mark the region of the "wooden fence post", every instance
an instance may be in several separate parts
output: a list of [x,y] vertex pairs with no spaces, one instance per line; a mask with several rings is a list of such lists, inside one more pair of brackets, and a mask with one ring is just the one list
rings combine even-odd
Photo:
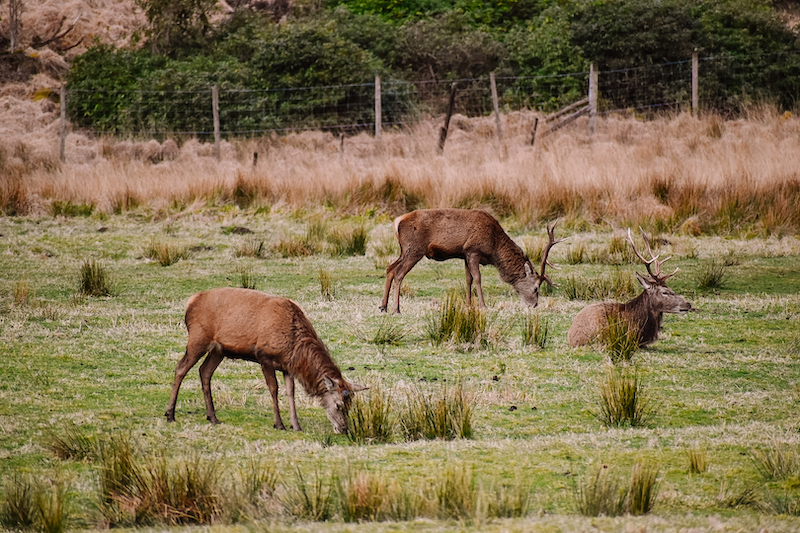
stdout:
[[491,93],[492,95],[493,110],[495,115],[496,123],[496,129],[498,140],[502,142],[503,138],[501,118],[500,116],[499,107],[498,96],[496,84],[495,73],[491,71],[490,76]]
[[451,86],[450,92],[449,103],[447,112],[444,124],[440,131],[439,145],[438,145],[440,153],[443,151],[448,131],[450,121],[454,108],[455,99],[456,93],[456,82],[453,82]]
[[697,49],[695,49],[692,55],[692,79],[691,83],[692,99],[692,112],[693,116],[697,116],[699,111],[699,58]]
[[590,63],[589,82],[589,135],[594,135],[596,128],[596,122],[598,98],[598,73],[594,63]]
[[531,136],[530,145],[533,147],[536,139],[536,134],[538,127],[539,122],[539,118],[535,117],[533,125],[531,129]]
[[220,161],[221,157],[221,151],[220,147],[221,141],[220,129],[219,106],[219,97],[218,86],[214,85],[212,88],[212,108],[214,132],[214,154],[217,161]]
[[66,87],[63,83],[60,88],[60,149],[59,153],[61,162],[64,163],[66,159],[65,148],[67,126],[66,119]]
[[381,144],[382,121],[382,107],[381,84],[380,76],[376,76],[375,79],[375,139],[378,144]]

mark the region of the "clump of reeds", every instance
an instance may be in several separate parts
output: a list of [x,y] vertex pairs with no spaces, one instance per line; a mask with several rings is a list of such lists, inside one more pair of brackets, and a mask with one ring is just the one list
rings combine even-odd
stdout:
[[505,484],[499,485],[490,489],[483,495],[486,507],[485,512],[487,518],[519,518],[527,515],[530,508],[530,488],[526,485],[517,481],[515,484]]
[[794,516],[800,516],[800,497],[795,492],[788,489],[784,489],[783,493],[777,492],[777,489],[774,490],[766,489],[763,500],[759,502],[759,508],[763,509],[770,513],[777,515]]
[[258,517],[276,515],[280,512],[280,504],[276,497],[276,490],[278,483],[278,472],[274,464],[266,462],[263,458],[250,456],[244,465],[237,468],[238,482],[235,488],[236,492],[235,497],[224,498],[228,508],[222,508],[228,519],[233,522],[241,520],[252,520]]
[[241,257],[262,258],[265,252],[265,244],[263,240],[258,238],[251,238],[243,241],[234,252],[235,257]]
[[379,346],[396,346],[401,344],[405,336],[405,333],[402,325],[393,321],[387,317],[382,317],[373,335],[366,339],[367,341]]
[[395,410],[390,397],[380,386],[374,386],[366,393],[362,393],[354,397],[348,415],[348,436],[352,441],[360,444],[367,443],[383,443],[392,441],[394,437],[394,419],[393,414]]
[[256,276],[255,276],[250,268],[244,266],[239,268],[239,277],[240,281],[239,286],[242,288],[255,290],[257,286]]
[[4,498],[0,502],[0,525],[11,530],[32,530],[50,533],[60,533],[68,530],[70,515],[68,492],[65,483],[60,480],[51,480],[41,481],[15,473],[7,479],[4,485]]
[[304,235],[300,237],[293,237],[281,240],[273,246],[273,250],[285,257],[305,257],[318,254],[323,250],[323,243],[327,234],[327,226],[324,221],[320,220],[310,222]]
[[659,487],[657,478],[659,471],[657,466],[646,461],[637,461],[633,467],[625,508],[627,513],[634,515],[641,515],[648,514],[654,506],[657,498]]
[[638,286],[629,272],[617,270],[611,274],[604,274],[590,278],[579,277],[574,274],[567,276],[561,285],[564,293],[570,300],[595,300],[612,299],[617,300],[628,299],[636,295]]
[[689,462],[689,472],[693,474],[698,474],[705,473],[708,467],[707,460],[707,453],[705,447],[693,447],[686,450],[687,458]]
[[484,344],[488,342],[488,332],[486,315],[483,310],[473,306],[468,306],[456,291],[450,290],[440,306],[439,312],[429,315],[427,323],[427,333],[434,345],[440,345],[451,340],[457,343]]
[[186,246],[165,242],[154,236],[147,245],[144,250],[144,256],[159,263],[162,266],[169,266],[181,260],[189,258],[189,251]]
[[610,359],[612,363],[616,364],[625,363],[630,363],[635,353],[639,348],[640,342],[640,334],[638,330],[631,327],[630,323],[624,318],[617,314],[608,313],[607,322],[600,332],[599,339]]
[[573,265],[579,264],[583,263],[586,257],[586,247],[584,243],[577,243],[569,247],[567,253],[567,263]]
[[365,255],[367,247],[368,237],[368,232],[364,226],[359,226],[354,228],[335,228],[328,236],[328,241],[331,245],[331,255],[335,257],[341,257]]
[[637,461],[633,467],[630,480],[626,485],[622,479],[612,474],[611,469],[608,465],[602,465],[593,472],[589,472],[578,484],[576,490],[576,507],[583,516],[619,516],[623,514],[642,515],[649,513],[655,504],[658,493],[658,466],[645,461]]
[[343,479],[339,478],[336,484],[341,517],[345,522],[374,521],[379,521],[386,518],[390,495],[389,484],[379,475],[364,470],[357,472],[348,472]]
[[437,478],[433,487],[433,498],[438,510],[439,518],[447,519],[468,520],[475,516],[478,492],[475,485],[472,469],[465,465],[448,465]]
[[324,300],[331,301],[335,299],[335,289],[331,272],[321,267],[318,271],[318,279],[320,287],[320,295]]
[[629,425],[633,427],[646,425],[652,415],[649,397],[644,393],[638,371],[637,369],[610,367],[600,380],[598,401],[600,409],[596,416],[606,427],[617,427]]
[[57,458],[64,460],[95,460],[98,456],[98,443],[97,439],[84,433],[82,430],[70,425],[66,425],[58,432],[50,428],[46,429],[44,435],[44,446],[50,450]]
[[724,288],[727,281],[727,267],[724,261],[712,258],[701,266],[696,275],[696,281],[699,289],[704,290],[714,290]]
[[522,329],[522,342],[523,346],[537,346],[544,351],[546,347],[549,335],[549,322],[547,318],[543,318],[538,311],[534,313],[526,313],[523,318]]
[[625,486],[616,476],[612,475],[611,470],[608,465],[603,465],[591,473],[587,473],[585,477],[578,482],[575,495],[577,512],[585,516],[618,516],[623,514],[625,510],[627,491]]
[[295,482],[291,485],[284,485],[284,491],[282,495],[282,501],[288,513],[296,518],[319,522],[326,521],[333,517],[335,511],[334,502],[334,490],[335,476],[324,479],[321,473],[317,472],[310,479],[306,478],[298,466],[295,470]]
[[79,294],[86,296],[111,296],[113,293],[112,283],[109,275],[103,264],[91,258],[84,261],[81,267],[79,285]]
[[91,204],[75,204],[70,201],[63,201],[55,200],[50,206],[50,212],[53,217],[61,216],[68,217],[79,217],[77,216],[88,217],[94,212],[95,206]]
[[774,439],[772,445],[766,448],[752,450],[750,455],[759,473],[767,480],[779,480],[788,479],[794,477],[800,477],[800,456],[797,446],[792,446]]
[[441,439],[448,440],[472,437],[472,421],[473,407],[471,401],[463,389],[463,385],[459,384],[455,387],[443,387],[441,396],[437,397],[425,393],[418,389],[409,395],[407,404],[401,412],[399,423],[403,437],[407,440],[430,439]]
[[23,279],[15,282],[12,289],[12,297],[14,305],[18,307],[26,306],[30,304],[33,298],[33,292],[28,281]]

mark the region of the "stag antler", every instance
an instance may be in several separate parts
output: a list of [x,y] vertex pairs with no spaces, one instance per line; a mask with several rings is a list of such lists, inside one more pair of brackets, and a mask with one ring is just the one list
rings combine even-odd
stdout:
[[[660,256],[653,253],[649,239],[642,228],[640,228],[641,233],[647,248],[647,253],[650,255],[651,259],[645,259],[636,247],[632,236],[631,229],[628,227],[627,238],[635,254],[645,265],[650,276],[655,282],[660,283],[664,282],[678,272],[680,268],[676,268],[671,274],[665,275],[661,275],[661,266],[672,257],[670,256],[660,261],[658,260]],[[651,269],[651,265],[655,265],[655,273]]]
[[551,225],[547,226],[547,230],[549,241],[544,249],[542,259],[540,270],[541,273],[539,277],[548,283],[552,287],[556,286],[545,273],[545,269],[547,265],[555,269],[559,269],[559,267],[551,263],[548,259],[549,252],[554,245],[565,240],[567,238],[563,238],[556,240],[554,236],[554,230],[559,220],[555,220]]

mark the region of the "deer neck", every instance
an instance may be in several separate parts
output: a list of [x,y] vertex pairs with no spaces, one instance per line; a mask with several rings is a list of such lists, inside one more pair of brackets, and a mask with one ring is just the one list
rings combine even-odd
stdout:
[[508,237],[500,243],[493,252],[492,261],[499,273],[501,280],[512,285],[526,276],[524,267],[527,259],[523,251]]
[[630,323],[635,324],[639,330],[641,339],[644,344],[650,343],[656,339],[661,326],[662,316],[661,312],[655,311],[653,303],[650,296],[647,291],[643,291],[642,293],[622,306],[622,312],[627,316]]

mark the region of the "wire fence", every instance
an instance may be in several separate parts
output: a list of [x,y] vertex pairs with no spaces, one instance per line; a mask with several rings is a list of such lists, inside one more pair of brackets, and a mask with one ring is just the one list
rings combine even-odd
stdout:
[[[307,130],[318,130],[351,133],[376,130],[376,81],[370,83],[319,87],[250,89],[218,87],[218,125],[220,134],[226,139]],[[215,135],[212,87],[195,90],[105,91],[70,90],[67,86],[64,105],[73,128],[97,134],[123,135],[136,138],[206,137]],[[667,110],[689,109],[692,104],[692,59],[682,61],[601,72],[598,76],[598,113],[636,112],[644,114]],[[385,80],[380,84],[381,129],[398,128],[414,124],[426,117],[443,115],[448,107],[451,86],[455,83],[457,90],[454,112],[473,117],[490,115],[494,110],[489,76],[482,78],[409,82]],[[699,58],[699,104],[702,109],[717,110],[743,104],[776,92],[776,81],[770,75],[770,66],[779,59],[768,54],[744,57],[722,56]],[[589,85],[589,71],[550,76],[496,77],[500,112],[524,110],[551,112],[586,97]],[[777,87],[795,101],[800,97],[800,86]]]

